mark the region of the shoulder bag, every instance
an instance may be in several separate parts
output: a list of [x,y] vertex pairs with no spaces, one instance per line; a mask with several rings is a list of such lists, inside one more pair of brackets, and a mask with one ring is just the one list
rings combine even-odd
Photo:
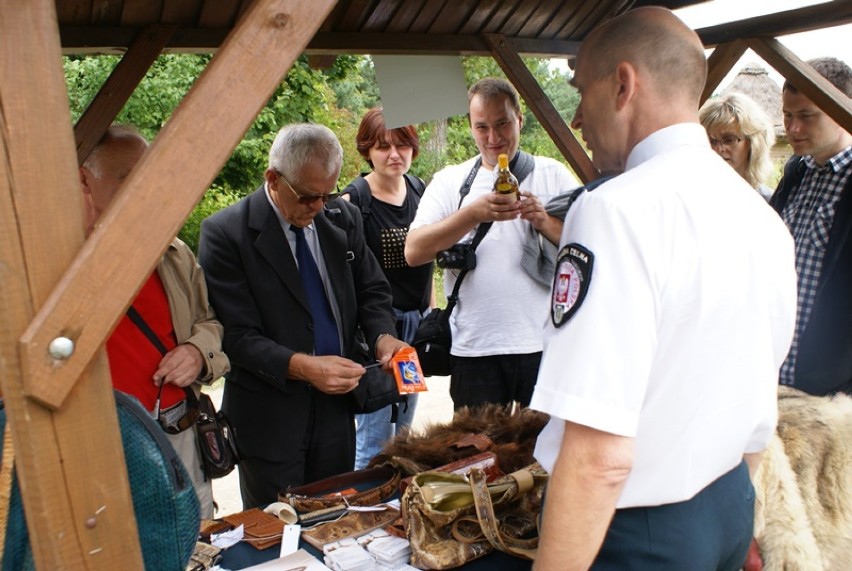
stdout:
[[[202,461],[202,468],[206,477],[214,479],[226,476],[236,467],[240,458],[233,429],[224,413],[216,410],[210,397],[202,392],[198,397],[192,387],[184,387],[188,409],[197,411],[194,423],[197,445]],[[164,355],[168,352],[165,346],[138,312],[131,306],[127,312],[128,316],[154,346]]]

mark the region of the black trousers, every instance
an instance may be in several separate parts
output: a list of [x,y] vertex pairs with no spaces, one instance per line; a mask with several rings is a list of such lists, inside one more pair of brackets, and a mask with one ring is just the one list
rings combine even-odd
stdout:
[[355,441],[354,418],[350,412],[341,412],[335,403],[332,409],[330,403],[334,398],[314,390],[310,405],[310,416],[306,433],[300,435],[294,433],[292,440],[296,440],[281,445],[293,452],[285,461],[272,461],[261,458],[243,456],[238,466],[240,478],[240,489],[244,509],[266,505],[278,500],[278,493],[290,487],[309,483],[354,469]]
[[753,535],[754,493],[745,462],[719,478],[689,501],[653,507],[617,510],[600,551],[591,569],[597,571],[736,571],[742,568]]
[[529,405],[537,378],[542,352],[528,354],[518,354],[475,357],[453,357],[450,387],[450,394],[456,410],[464,406],[473,406],[489,403],[509,404],[513,401],[519,401],[524,407]]

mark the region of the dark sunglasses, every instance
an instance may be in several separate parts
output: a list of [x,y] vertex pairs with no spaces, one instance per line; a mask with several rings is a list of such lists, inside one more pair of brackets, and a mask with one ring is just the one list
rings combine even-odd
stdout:
[[296,197],[299,203],[303,205],[309,205],[320,199],[324,205],[327,203],[329,199],[335,198],[340,193],[314,194],[303,194],[296,191],[294,187],[280,172],[276,170],[276,174],[287,186]]

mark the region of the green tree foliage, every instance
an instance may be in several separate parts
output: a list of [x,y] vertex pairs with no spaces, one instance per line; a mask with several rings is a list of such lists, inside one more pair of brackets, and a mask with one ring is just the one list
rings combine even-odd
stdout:
[[[276,89],[187,221],[180,235],[195,250],[201,219],[253,191],[262,181],[269,149],[278,129],[287,123],[305,121],[325,124],[337,133],[345,152],[339,185],[340,189],[368,167],[355,149],[355,137],[360,120],[366,110],[381,102],[372,62],[367,56],[339,56],[329,69],[311,69],[305,57],[298,59],[283,81]],[[149,139],[154,138],[211,59],[209,55],[171,54],[158,57],[117,118],[118,122],[133,124]],[[470,134],[467,117],[461,116],[418,125],[421,142],[421,153],[411,171],[428,181],[434,172],[446,165],[463,161],[478,153]],[[77,121],[118,62],[118,56],[65,57],[64,65],[72,119]],[[546,60],[525,59],[527,65],[566,121],[571,119],[579,97],[562,74],[548,67]],[[528,152],[563,159],[534,116],[525,108],[521,145]],[[468,85],[485,76],[503,76],[502,71],[490,57],[465,57],[463,64]],[[199,144],[198,152],[203,152],[203,144]]]

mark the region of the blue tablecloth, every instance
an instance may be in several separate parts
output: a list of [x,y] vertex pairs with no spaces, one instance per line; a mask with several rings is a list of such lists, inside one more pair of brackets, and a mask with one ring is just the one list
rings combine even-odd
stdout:
[[[235,571],[274,559],[279,555],[281,545],[276,545],[264,550],[258,550],[243,541],[223,552],[223,559],[220,564],[222,568]],[[528,571],[531,567],[532,562],[511,556],[501,552],[494,552],[484,557],[474,561],[462,567],[465,571]],[[307,542],[301,541],[299,545],[322,561],[322,554]]]

